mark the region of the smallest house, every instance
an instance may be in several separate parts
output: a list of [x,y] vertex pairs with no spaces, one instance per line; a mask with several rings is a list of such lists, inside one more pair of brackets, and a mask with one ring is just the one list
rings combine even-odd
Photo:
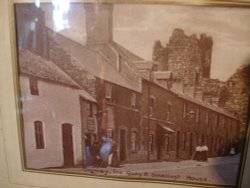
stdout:
[[[88,128],[87,122],[83,121],[85,116],[88,114],[87,109],[86,102],[90,103],[95,105],[95,99],[84,90],[81,89],[68,75],[63,72],[53,63],[44,59],[28,50],[19,49],[19,61],[20,83],[22,110],[24,136],[23,139],[25,146],[26,165],[30,168],[41,168],[78,165],[83,163],[84,157],[85,144],[82,140],[82,135]],[[95,118],[92,121],[92,132],[97,133],[96,123]]]

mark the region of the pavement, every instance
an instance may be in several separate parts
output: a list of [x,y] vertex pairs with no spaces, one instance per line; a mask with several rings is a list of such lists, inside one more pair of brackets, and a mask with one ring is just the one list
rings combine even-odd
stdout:
[[235,185],[237,178],[238,169],[239,167],[240,155],[236,155],[234,156],[219,157],[213,158],[209,158],[207,162],[202,162],[191,160],[185,160],[177,162],[169,162],[165,161],[159,162],[144,163],[124,164],[117,168],[108,167],[104,168],[89,167],[84,169],[78,167],[74,168],[67,168],[53,169],[57,171],[80,173],[95,175],[109,176],[116,177],[126,177],[138,179],[166,180],[180,182],[189,182],[206,184],[229,185]]

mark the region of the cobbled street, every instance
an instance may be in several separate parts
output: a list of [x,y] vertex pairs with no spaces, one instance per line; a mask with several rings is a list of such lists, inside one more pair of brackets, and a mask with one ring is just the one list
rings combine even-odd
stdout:
[[83,170],[82,168],[66,168],[54,169],[52,170],[67,172],[81,173],[85,173],[93,175],[115,176],[122,177],[128,177],[140,179],[160,179],[160,180],[164,179],[172,181],[179,181],[196,182],[210,184],[233,185],[237,179],[237,175],[240,155],[235,156],[219,157],[213,158],[209,158],[208,162],[200,162],[192,160],[188,160],[177,162],[156,162],[146,163],[128,164],[124,164],[119,167],[121,168],[111,168],[113,167],[99,168],[89,167]]

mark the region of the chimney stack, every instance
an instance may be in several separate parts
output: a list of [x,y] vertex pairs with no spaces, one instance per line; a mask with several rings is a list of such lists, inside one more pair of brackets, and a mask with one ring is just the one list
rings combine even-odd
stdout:
[[112,17],[113,11],[113,5],[111,4],[100,4],[90,3],[85,5],[86,26],[87,40],[87,45],[104,44],[112,41],[113,37],[113,31],[112,33],[113,27],[112,23],[113,21]]

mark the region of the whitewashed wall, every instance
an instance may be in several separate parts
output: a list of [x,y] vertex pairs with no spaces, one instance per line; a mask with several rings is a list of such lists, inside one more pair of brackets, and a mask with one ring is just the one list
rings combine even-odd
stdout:
[[[21,76],[20,83],[21,89],[23,112],[24,139],[25,141],[25,153],[27,160],[27,167],[38,168],[62,166],[63,162],[62,124],[69,123],[73,125],[72,131],[73,143],[74,163],[79,164],[82,158],[81,137],[81,122],[80,109],[79,90],[64,86],[44,81],[38,80],[39,95],[30,95],[29,78]],[[43,123],[44,137],[44,141],[45,149],[36,149],[35,133],[34,126],[34,121],[40,121]]]

